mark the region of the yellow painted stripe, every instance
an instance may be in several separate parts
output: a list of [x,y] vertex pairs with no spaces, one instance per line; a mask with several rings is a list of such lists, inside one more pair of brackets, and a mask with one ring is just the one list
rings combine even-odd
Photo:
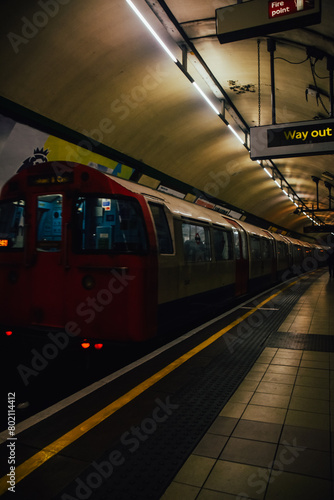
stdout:
[[[299,280],[296,280],[283,288],[279,291],[263,301],[242,316],[237,319],[224,328],[165,367],[95,414],[34,455],[16,468],[16,484],[38,468],[48,460],[81,437],[144,392],[184,363],[213,343],[234,327],[239,324],[268,302],[293,285]],[[3,476],[0,480],[0,495],[4,494],[8,488],[8,476]]]

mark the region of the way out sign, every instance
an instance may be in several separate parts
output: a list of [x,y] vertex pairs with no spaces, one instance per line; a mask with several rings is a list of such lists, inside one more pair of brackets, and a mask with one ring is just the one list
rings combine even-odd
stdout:
[[316,120],[305,122],[298,122],[294,123],[254,127],[250,128],[250,157],[254,160],[304,156],[328,154],[334,153],[334,119]]

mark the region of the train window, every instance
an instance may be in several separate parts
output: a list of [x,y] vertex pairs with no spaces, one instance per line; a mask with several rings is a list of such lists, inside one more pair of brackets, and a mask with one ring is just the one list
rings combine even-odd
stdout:
[[302,258],[302,248],[298,245],[294,245],[293,250],[293,257],[296,261],[296,262],[301,260]]
[[232,233],[222,230],[214,229],[213,234],[214,243],[215,255],[217,261],[226,260],[232,260],[233,258],[232,237]]
[[265,238],[261,238],[261,254],[263,259],[268,259],[272,257],[272,240],[269,240]]
[[22,249],[24,246],[24,226],[25,206],[25,202],[22,200],[17,200],[13,201],[5,201],[0,203],[0,250]]
[[261,258],[261,253],[260,238],[255,236],[251,236],[250,239],[250,250],[252,259],[256,259],[260,260]]
[[241,257],[241,253],[239,235],[239,231],[235,228],[232,229],[234,238],[235,257],[236,259],[240,259]]
[[283,242],[279,241],[277,246],[278,250],[278,254],[281,258],[282,257],[287,255],[287,245]]
[[76,232],[74,239],[77,251],[94,252],[102,253],[106,251],[116,253],[142,253],[147,251],[147,242],[144,221],[140,206],[137,200],[130,198],[83,196],[77,199],[74,225]]
[[162,205],[151,203],[149,203],[153,218],[156,230],[158,243],[158,249],[160,254],[173,254],[173,246],[170,232],[167,219]]
[[182,223],[182,231],[184,252],[185,262],[192,262],[211,261],[211,251],[209,229],[210,228],[199,225],[191,223]]
[[248,259],[248,255],[247,238],[246,233],[243,229],[240,233],[241,238],[241,242],[242,254],[244,259]]
[[37,201],[37,250],[42,251],[47,251],[52,252],[60,250],[62,237],[62,194],[53,194],[51,195],[46,195],[38,196]]

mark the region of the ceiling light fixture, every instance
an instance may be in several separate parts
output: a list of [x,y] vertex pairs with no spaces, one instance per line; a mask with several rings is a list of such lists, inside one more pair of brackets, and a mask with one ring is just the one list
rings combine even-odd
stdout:
[[224,122],[241,143],[246,146],[245,142],[241,138],[233,128],[228,123],[220,112],[190,75],[183,66],[180,61],[178,61],[174,55],[167,46],[158,35],[152,27],[131,0],[125,0],[128,4],[141,21],[146,27],[173,61],[183,72],[185,75],[191,82],[202,97],[212,109]]
[[192,82],[197,91],[199,92],[204,99],[209,105],[217,115],[220,115],[220,113],[219,111],[210,100],[203,91],[194,80],[193,82]]
[[173,61],[175,63],[179,62],[178,61],[173,54],[162,40],[155,31],[146,20],[144,17],[133,3],[131,0],[125,0],[128,4],[143,23],[155,38],[161,46],[166,52]]
[[245,145],[244,141],[242,139],[230,124],[228,124],[228,127],[240,142],[244,145]]
[[[249,151],[247,144],[247,132],[244,132],[246,139],[245,142],[228,122],[225,118],[225,110],[221,113],[215,105],[211,101],[194,80],[187,70],[186,63],[184,65],[178,60],[152,27],[131,0],[126,0],[126,1],[133,11],[154,37],[160,45],[187,78],[195,87],[202,97],[212,109],[227,126],[243,146]],[[220,96],[221,90],[219,90],[209,72],[206,69],[207,77],[202,75],[206,83],[211,89],[216,97],[220,100]],[[284,192],[295,205],[298,206],[287,192],[283,189],[282,184],[283,179],[286,182],[284,178],[279,177],[281,184],[275,178],[275,174],[274,170],[270,173],[268,169],[264,168],[258,160],[259,165],[264,169],[268,176],[272,178],[280,189]],[[321,175],[326,178],[326,173],[328,176],[329,179],[334,177],[330,172],[325,172]],[[213,85],[209,85],[211,81]],[[184,57],[185,50],[182,57]],[[241,127],[238,128],[243,131]]]
[[326,171],[322,173],[322,177],[330,181],[334,181],[334,175],[331,173],[327,171]]

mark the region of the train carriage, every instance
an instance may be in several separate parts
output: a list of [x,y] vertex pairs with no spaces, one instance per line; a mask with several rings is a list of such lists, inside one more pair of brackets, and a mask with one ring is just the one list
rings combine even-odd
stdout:
[[249,264],[248,277],[248,291],[254,291],[260,289],[275,281],[276,267],[274,248],[274,240],[272,234],[267,231],[242,221],[238,221],[238,225],[242,228],[246,236],[246,247],[248,250],[248,259]]
[[149,339],[157,333],[160,321],[177,311],[184,316],[189,315],[188,307],[191,303],[200,304],[216,299],[220,305],[232,298],[256,291],[277,282],[292,265],[301,265],[304,259],[314,250],[312,245],[271,233],[247,223],[228,218],[217,212],[135,183],[116,178],[87,166],[62,162],[52,162],[31,166],[22,170],[6,183],[2,190],[0,204],[0,246],[1,324],[4,331],[24,332],[29,331],[45,333],[59,329],[74,339],[90,339],[97,346],[108,340],[136,341]]
[[[36,330],[64,329],[70,337],[86,337],[99,339],[138,340],[151,337],[156,331],[157,287],[157,265],[156,242],[153,225],[144,199],[92,168],[59,163],[51,163],[32,167],[17,174],[4,187],[2,192],[0,238],[2,242],[1,253],[1,321],[10,329],[30,327]],[[11,223],[7,220],[11,212]]]
[[[189,303],[189,298],[205,299],[205,294],[210,294],[214,290],[230,297],[236,294],[235,278],[236,272],[236,254],[234,238],[234,226],[217,212],[159,192],[154,192],[149,188],[135,184],[132,189],[144,196],[151,211],[156,231],[158,254],[158,301],[160,310],[167,310],[169,315],[175,306]],[[118,180],[121,185],[128,185],[128,181]]]

